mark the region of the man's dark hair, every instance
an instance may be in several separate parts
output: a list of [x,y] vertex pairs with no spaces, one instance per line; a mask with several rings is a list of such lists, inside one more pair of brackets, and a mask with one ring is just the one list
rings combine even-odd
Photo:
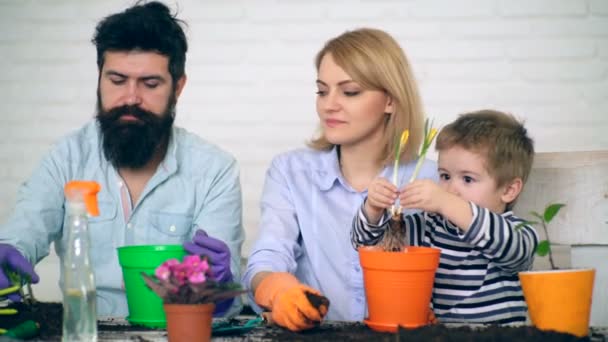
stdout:
[[187,47],[187,42],[185,34],[180,24],[186,24],[181,20],[176,18],[167,6],[159,2],[154,1],[147,3],[139,2],[122,12],[106,16],[97,26],[92,41],[97,50],[97,62],[99,73],[103,69],[105,51],[129,51],[136,50],[157,52],[169,58],[169,71],[172,77],[173,84],[184,75]]

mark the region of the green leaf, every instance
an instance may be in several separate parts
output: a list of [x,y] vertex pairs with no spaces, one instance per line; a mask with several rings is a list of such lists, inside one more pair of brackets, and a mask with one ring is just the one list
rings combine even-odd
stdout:
[[542,240],[537,246],[536,251],[537,255],[541,256],[545,256],[550,253],[550,246],[549,241],[545,240]]
[[396,136],[395,139],[395,147],[394,151],[395,157],[395,161],[398,161],[399,159],[400,150],[399,152],[400,141],[400,136]]
[[544,222],[544,217],[538,213],[534,211],[533,211],[529,213],[531,214],[531,215],[539,219],[543,222]]
[[144,280],[144,283],[154,292],[162,299],[166,299],[165,298],[168,294],[168,289],[155,282],[154,278],[148,275],[143,272],[140,272]]
[[540,223],[536,221],[526,221],[528,220],[521,222],[514,227],[515,230],[519,230],[520,229],[524,226],[529,225],[527,226],[532,226]]
[[560,210],[561,208],[565,206],[565,204],[560,203],[556,203],[550,205],[545,209],[543,217],[545,222],[549,223]]

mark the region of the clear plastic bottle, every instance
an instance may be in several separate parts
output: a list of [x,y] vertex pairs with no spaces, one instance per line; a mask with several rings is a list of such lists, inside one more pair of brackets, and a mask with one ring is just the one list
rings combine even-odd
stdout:
[[100,188],[98,183],[86,181],[71,181],[66,184],[65,188],[67,219],[68,241],[62,267],[63,271],[63,322],[62,341],[97,341],[96,289],[93,270],[90,261],[89,253],[90,241],[88,229],[88,215],[97,216],[98,212],[96,195]]

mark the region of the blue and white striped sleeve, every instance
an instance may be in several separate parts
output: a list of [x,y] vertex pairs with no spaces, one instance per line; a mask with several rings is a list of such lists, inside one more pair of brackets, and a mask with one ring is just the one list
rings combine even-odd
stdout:
[[389,221],[390,217],[386,211],[383,214],[378,224],[371,224],[365,214],[363,209],[365,202],[365,200],[358,210],[353,220],[351,232],[351,242],[354,248],[356,249],[361,246],[369,246],[376,245],[381,240],[389,226]]
[[523,220],[515,216],[509,212],[502,215],[494,213],[487,209],[474,204],[470,202],[473,215],[473,220],[467,232],[461,235],[462,239],[478,247],[485,256],[506,272],[515,273],[522,271],[529,270],[532,266],[535,251],[538,244],[538,236],[534,228],[529,225],[522,224]]

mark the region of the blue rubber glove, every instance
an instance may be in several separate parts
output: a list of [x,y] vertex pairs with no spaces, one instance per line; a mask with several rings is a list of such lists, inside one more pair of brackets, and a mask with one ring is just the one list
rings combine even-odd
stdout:
[[[203,229],[198,229],[195,234],[191,242],[186,242],[182,245],[188,253],[196,255],[203,255],[207,256],[213,278],[219,282],[231,282],[233,278],[230,266],[230,251],[227,245],[223,241],[210,237]],[[216,308],[214,312],[214,317],[222,316],[229,308],[234,300],[234,298],[216,302]]]
[[[0,244],[0,290],[8,288],[13,285],[10,280],[5,270],[9,270],[29,277],[32,283],[38,283],[40,277],[35,273],[34,268],[28,260],[14,247],[8,244]],[[17,302],[21,300],[20,294],[16,292],[6,295],[8,299],[14,302]]]

